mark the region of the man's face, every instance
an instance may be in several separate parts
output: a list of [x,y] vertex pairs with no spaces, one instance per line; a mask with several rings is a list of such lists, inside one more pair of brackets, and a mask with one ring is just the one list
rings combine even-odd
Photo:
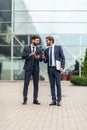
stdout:
[[39,38],[36,38],[34,41],[34,45],[37,46],[39,43]]
[[47,46],[50,46],[51,42],[50,40],[46,39],[46,42]]

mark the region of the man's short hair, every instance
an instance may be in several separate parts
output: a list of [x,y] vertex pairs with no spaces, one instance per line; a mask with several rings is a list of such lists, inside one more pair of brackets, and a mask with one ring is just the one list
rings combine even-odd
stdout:
[[45,38],[53,42],[51,43],[54,43],[54,37],[52,36],[48,36]]
[[40,38],[39,35],[32,35],[31,40],[39,39]]

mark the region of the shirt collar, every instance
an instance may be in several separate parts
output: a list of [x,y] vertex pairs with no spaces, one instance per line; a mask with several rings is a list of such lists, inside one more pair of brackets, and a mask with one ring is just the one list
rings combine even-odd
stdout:
[[48,47],[51,48],[51,47],[54,48],[54,44],[51,46]]
[[32,49],[34,46],[35,48],[35,46],[31,44]]

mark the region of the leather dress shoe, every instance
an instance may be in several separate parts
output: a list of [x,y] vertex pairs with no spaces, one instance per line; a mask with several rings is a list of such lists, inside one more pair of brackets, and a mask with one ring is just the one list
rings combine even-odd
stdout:
[[24,100],[23,105],[27,105],[27,101],[26,103]]
[[37,101],[33,101],[33,104],[40,105],[40,102]]
[[57,106],[61,106],[61,102],[57,102]]
[[55,105],[56,105],[56,102],[53,102],[49,104],[50,106]]

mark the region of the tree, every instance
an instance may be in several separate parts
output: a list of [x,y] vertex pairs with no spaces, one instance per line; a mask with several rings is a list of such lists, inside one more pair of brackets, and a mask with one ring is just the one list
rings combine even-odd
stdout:
[[87,47],[86,49],[85,56],[83,66],[83,76],[87,77]]
[[[80,64],[78,60],[76,60],[75,63],[75,67],[73,71],[71,72],[75,75],[79,75],[79,66]],[[81,75],[83,71],[83,64],[81,60]]]

